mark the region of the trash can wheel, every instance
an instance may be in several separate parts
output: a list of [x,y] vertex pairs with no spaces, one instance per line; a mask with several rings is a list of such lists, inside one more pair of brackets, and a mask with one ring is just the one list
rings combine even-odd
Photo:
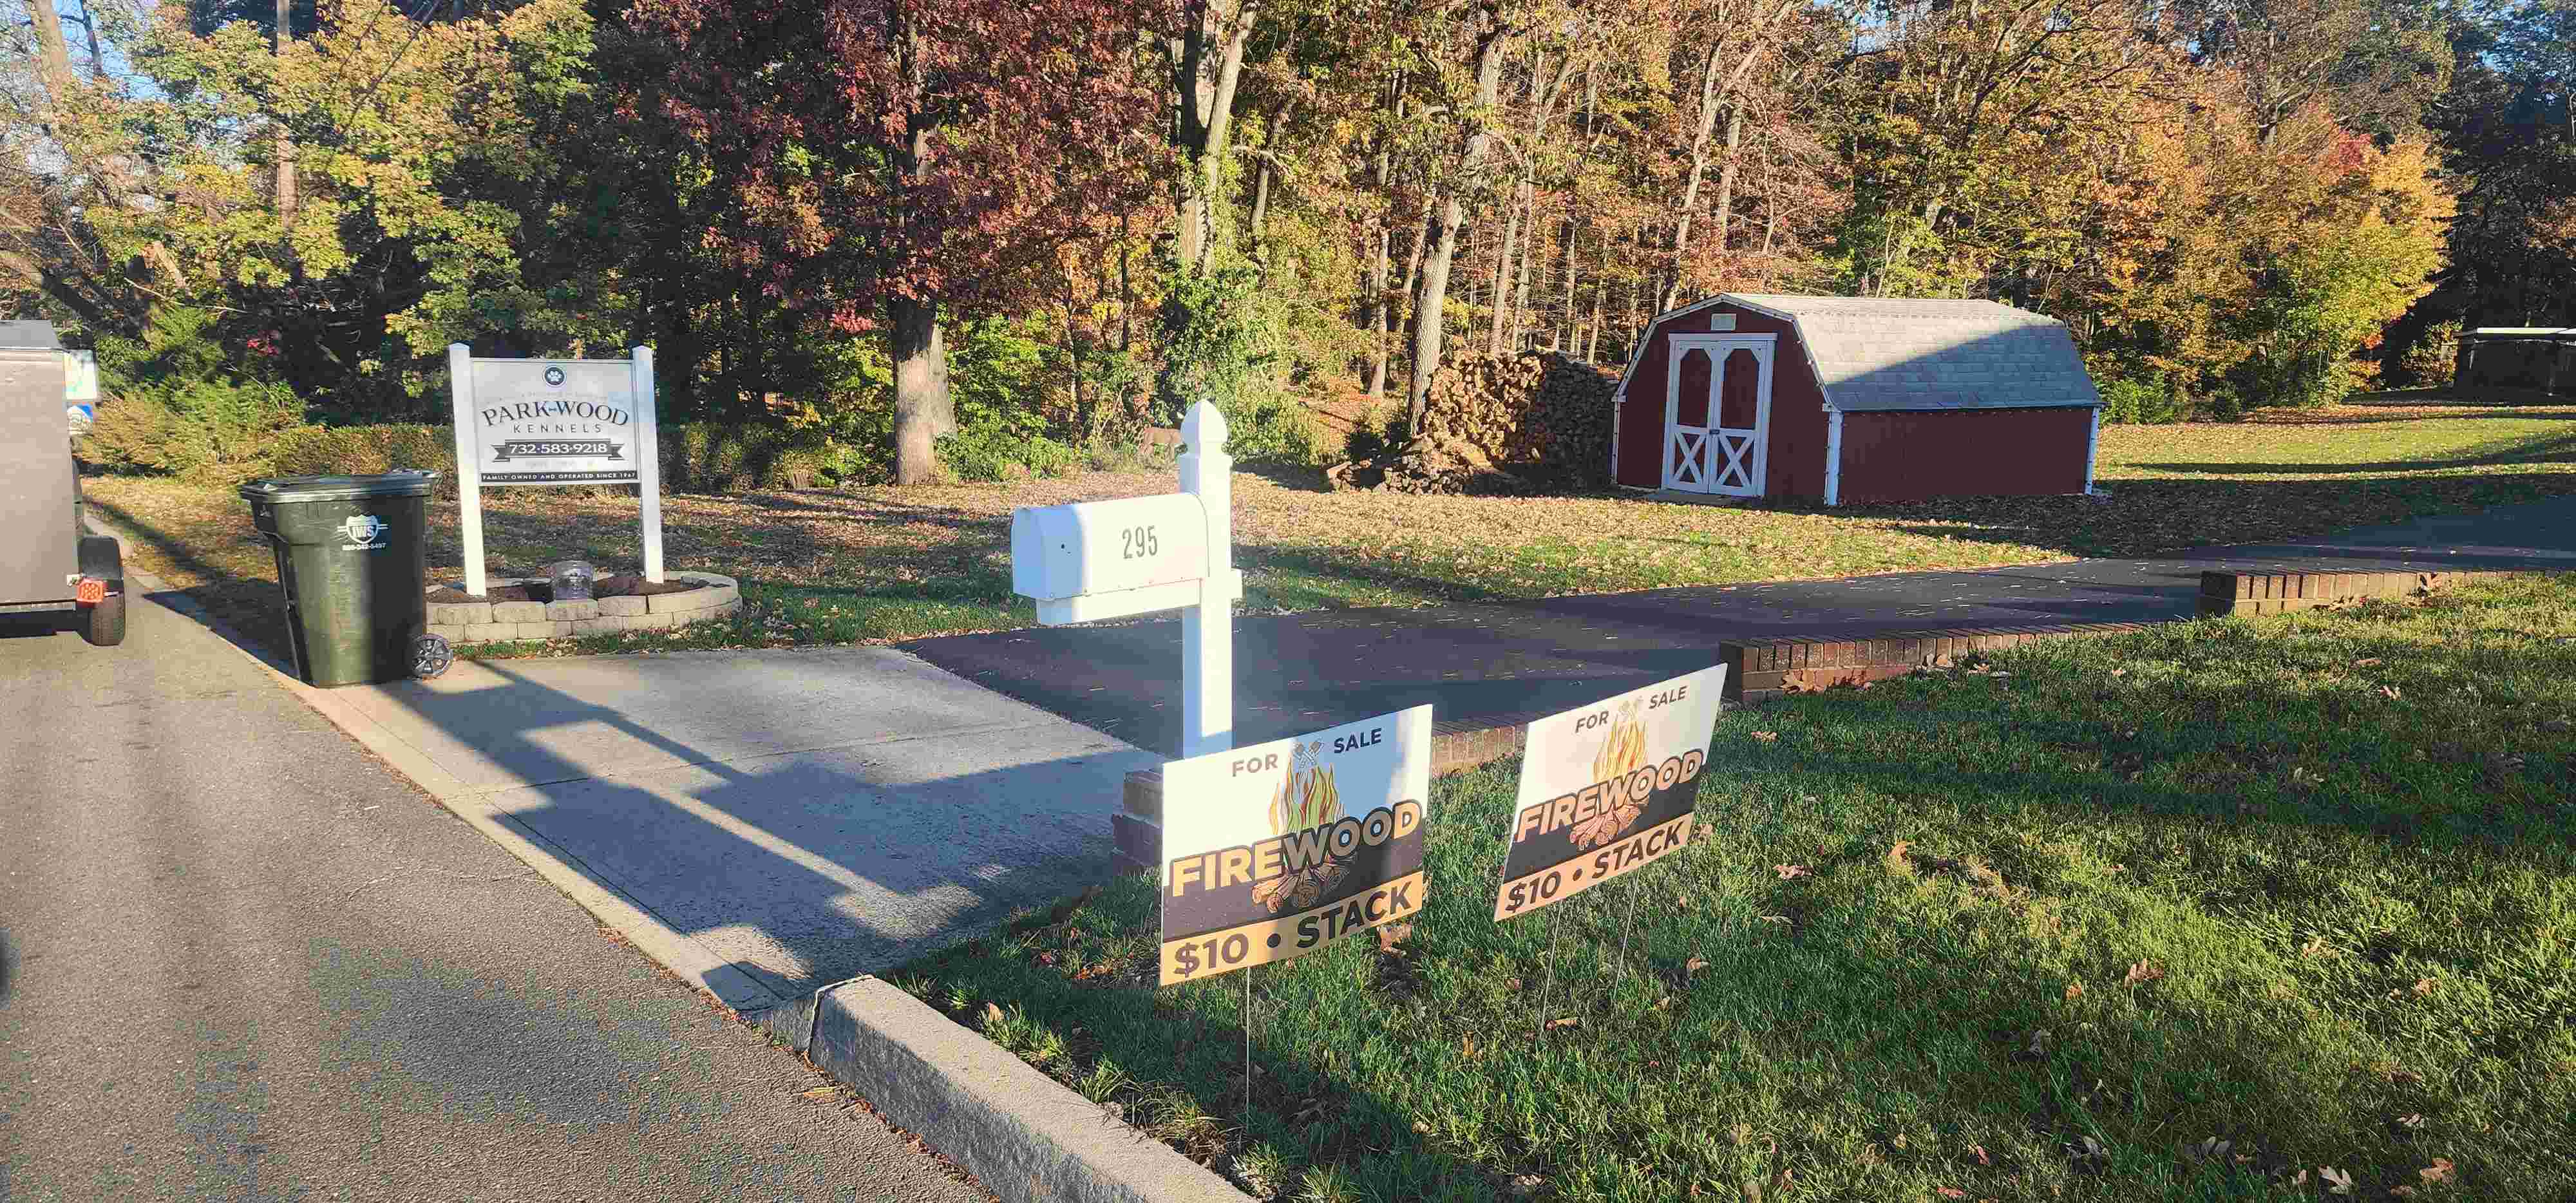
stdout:
[[413,647],[413,675],[419,679],[432,679],[441,675],[451,667],[455,658],[452,648],[445,638],[435,635],[423,635],[416,638]]

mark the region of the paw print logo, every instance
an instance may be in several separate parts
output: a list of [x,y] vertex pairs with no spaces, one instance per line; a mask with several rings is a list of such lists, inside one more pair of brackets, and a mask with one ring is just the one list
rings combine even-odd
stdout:
[[560,365],[548,365],[543,371],[543,379],[549,387],[558,388],[562,387],[566,380],[566,373]]

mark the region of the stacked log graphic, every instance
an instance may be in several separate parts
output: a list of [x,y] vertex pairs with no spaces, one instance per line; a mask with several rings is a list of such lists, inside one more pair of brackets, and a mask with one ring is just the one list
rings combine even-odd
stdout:
[[1596,487],[1607,483],[1614,397],[1620,376],[1613,370],[1552,352],[1536,351],[1501,357],[1467,356],[1445,366],[1432,378],[1422,427],[1406,442],[1373,459],[1336,465],[1326,473],[1336,489],[1380,489],[1402,493],[1516,495]]

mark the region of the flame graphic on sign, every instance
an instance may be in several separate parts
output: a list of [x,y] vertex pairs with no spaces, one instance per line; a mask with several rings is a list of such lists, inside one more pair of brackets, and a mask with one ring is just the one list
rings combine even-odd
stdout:
[[[1298,744],[1292,756],[1290,771],[1269,805],[1268,818],[1273,834],[1284,836],[1330,826],[1345,816],[1333,769],[1320,763],[1324,741]],[[1303,909],[1341,880],[1349,870],[1346,863],[1327,854],[1321,861],[1253,885],[1253,898],[1275,914],[1286,906]]]
[[[1645,730],[1642,700],[1630,700],[1617,708],[1592,761],[1592,782],[1609,782],[1630,774],[1647,763]],[[1629,802],[1577,825],[1569,834],[1576,849],[1584,849],[1609,842],[1632,825],[1643,812],[1645,798],[1634,797]]]

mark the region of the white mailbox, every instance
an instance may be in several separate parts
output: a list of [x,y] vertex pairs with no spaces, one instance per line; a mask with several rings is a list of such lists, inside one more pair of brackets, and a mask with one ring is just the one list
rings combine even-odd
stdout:
[[1232,566],[1231,457],[1223,452],[1228,433],[1223,416],[1211,402],[1201,399],[1186,415],[1180,428],[1187,449],[1176,458],[1181,493],[1061,506],[1020,508],[1013,515],[1011,546],[1014,592],[1032,599],[1042,626],[1102,620],[1172,609],[1182,609],[1182,755],[1189,758],[1232,747],[1232,603],[1242,595],[1242,574]]
[[1200,497],[1179,493],[1059,506],[1022,508],[1014,512],[1012,527],[1013,591],[1037,601],[1040,621],[1047,625],[1105,619],[1199,604],[1199,583],[1210,576],[1209,523]]

